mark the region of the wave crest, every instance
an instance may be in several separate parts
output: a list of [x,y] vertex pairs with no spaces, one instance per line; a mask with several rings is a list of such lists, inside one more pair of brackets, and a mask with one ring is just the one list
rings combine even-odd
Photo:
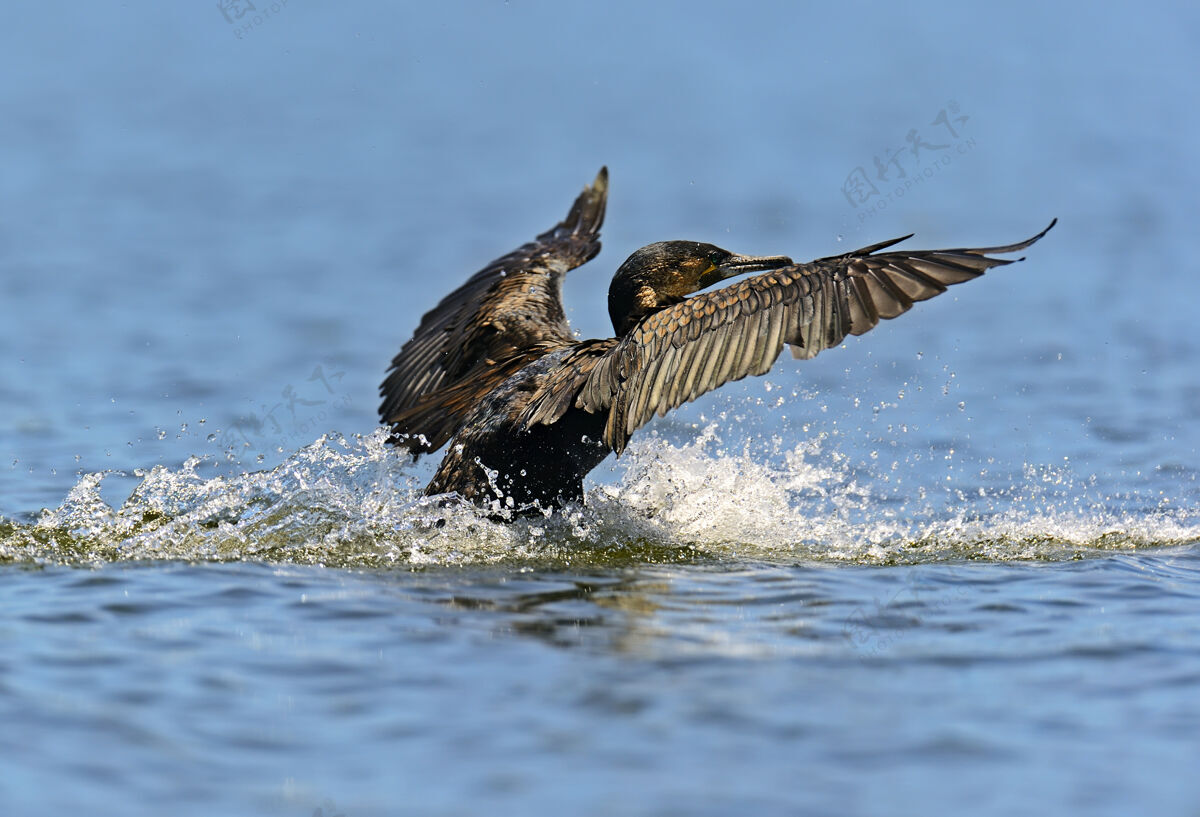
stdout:
[[100,494],[107,473],[84,474],[58,508],[44,511],[35,523],[0,521],[0,562],[87,564],[133,560],[227,561],[244,559],[351,567],[421,567],[494,562],[608,565],[741,559],[891,564],[954,560],[1064,560],[1106,551],[1188,544],[1200,540],[1200,521],[1194,513],[1156,508],[1113,512],[1104,501],[1085,502],[1068,478],[1029,467],[1012,488],[992,496],[980,488],[976,497],[932,487],[901,494],[885,480],[852,468],[837,452],[823,452],[823,436],[786,448],[776,437],[770,456],[724,451],[712,424],[685,445],[673,445],[651,433],[639,439],[627,451],[614,482],[589,485],[586,504],[542,517],[499,525],[464,503],[425,496],[409,459],[386,444],[384,430],[354,437],[325,434],[271,470],[205,478],[197,472],[206,459],[192,457],[176,470],[158,466],[145,473],[124,504],[113,508]]

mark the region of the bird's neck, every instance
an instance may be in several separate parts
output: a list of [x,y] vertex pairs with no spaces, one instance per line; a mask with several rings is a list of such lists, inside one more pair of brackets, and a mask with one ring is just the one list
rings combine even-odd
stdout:
[[609,311],[616,337],[623,337],[634,329],[643,319],[666,306],[662,296],[647,284],[631,279],[614,279],[609,294]]

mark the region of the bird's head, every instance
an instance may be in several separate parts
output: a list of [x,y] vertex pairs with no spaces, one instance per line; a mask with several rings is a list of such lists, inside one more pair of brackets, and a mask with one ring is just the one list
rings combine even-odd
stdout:
[[609,311],[617,337],[622,336],[634,328],[644,317],[725,279],[746,273],[780,268],[794,263],[786,256],[765,256],[759,257],[738,255],[710,244],[678,240],[655,243],[637,250],[623,263],[614,276],[609,289]]

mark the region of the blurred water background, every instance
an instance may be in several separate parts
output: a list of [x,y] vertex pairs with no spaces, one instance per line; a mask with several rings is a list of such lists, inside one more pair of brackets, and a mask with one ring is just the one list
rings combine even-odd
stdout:
[[[24,4],[7,9],[0,39],[0,577],[0,805],[17,814],[683,814],[1196,813],[1200,686],[1200,487],[1196,223],[1200,13],[1181,4],[1147,3],[1115,12],[1085,6],[906,4],[430,4],[227,1],[202,3]],[[708,240],[740,252],[819,257],[915,231],[914,248],[1009,243],[1061,220],[1023,263],[997,270],[808,363],[783,358],[769,376],[728,387],[647,428],[629,452],[595,472],[586,504],[557,517],[505,527],[426,505],[418,494],[436,462],[404,463],[375,433],[378,381],[423,312],[467,275],[555,222],[603,163],[613,175],[603,254],[567,279],[567,312],[584,337],[610,335],[604,298],[612,271],[637,246],[669,238]]]

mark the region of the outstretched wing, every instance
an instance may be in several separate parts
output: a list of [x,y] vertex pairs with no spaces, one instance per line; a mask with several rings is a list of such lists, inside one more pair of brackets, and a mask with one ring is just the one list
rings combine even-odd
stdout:
[[934,297],[951,285],[979,277],[989,268],[1013,262],[986,255],[1019,251],[1034,243],[1053,227],[1056,220],[1041,233],[1023,242],[999,247],[879,253],[907,237],[873,245],[854,252],[760,274],[721,289],[697,295],[646,317],[633,331],[609,347],[580,355],[570,370],[547,382],[527,407],[526,421],[550,423],[572,406],[591,412],[608,411],[604,442],[620,454],[633,432],[651,419],[728,382],[769,371],[786,342],[796,358],[809,358],[840,343],[848,334],[862,335],[883,319],[891,319],[907,311],[914,302]]
[[[591,186],[585,188],[562,221],[527,244],[486,266],[424,315],[414,335],[397,354],[381,387],[380,419],[393,427],[393,442],[404,441],[413,452],[431,451],[441,446],[459,426],[470,403],[461,392],[467,382],[478,384],[481,396],[498,384],[514,367],[513,359],[534,359],[546,344],[557,345],[573,341],[561,302],[561,284],[564,274],[593,258],[600,250],[599,231],[604,218],[608,185],[607,168],[602,168]],[[454,397],[439,405],[438,395],[455,388]]]

